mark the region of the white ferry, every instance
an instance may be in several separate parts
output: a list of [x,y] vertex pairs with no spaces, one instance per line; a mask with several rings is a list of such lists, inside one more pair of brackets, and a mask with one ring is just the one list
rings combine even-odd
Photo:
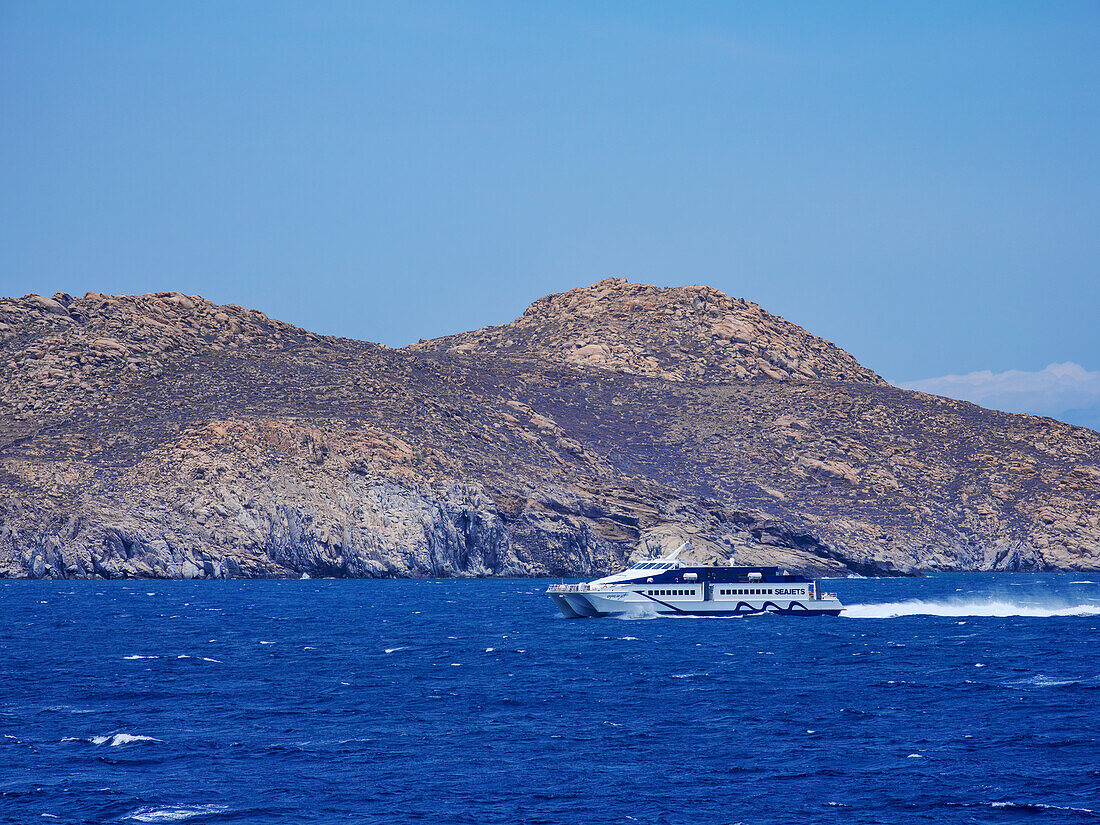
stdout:
[[638,563],[624,571],[588,583],[551,585],[546,591],[564,615],[571,618],[640,614],[707,616],[732,616],[771,613],[786,615],[839,615],[843,607],[835,594],[821,592],[818,581],[780,571],[775,567],[742,567],[686,566],[676,558],[688,545],[683,546],[660,559]]

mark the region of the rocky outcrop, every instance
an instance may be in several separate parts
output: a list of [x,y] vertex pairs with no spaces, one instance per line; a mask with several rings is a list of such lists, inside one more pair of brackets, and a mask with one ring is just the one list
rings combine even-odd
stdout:
[[134,296],[35,296],[0,301],[0,575],[14,577],[462,576],[595,574],[691,540],[696,558],[776,565],[821,574],[894,574],[926,569],[1095,569],[1100,567],[1100,434],[1047,419],[1001,413],[889,386],[838,348],[755,306],[704,287],[660,289],[613,280],[539,300],[516,323],[393,350],[378,345],[316,335],[251,311],[174,293]]
[[609,278],[592,286],[538,299],[513,323],[423,342],[409,349],[463,354],[486,353],[527,361],[534,358],[623,373],[654,376],[673,381],[765,377],[777,380],[826,378],[883,384],[883,379],[860,365],[849,353],[744,299],[732,298],[715,289],[703,286],[665,288],[631,283],[622,278]]

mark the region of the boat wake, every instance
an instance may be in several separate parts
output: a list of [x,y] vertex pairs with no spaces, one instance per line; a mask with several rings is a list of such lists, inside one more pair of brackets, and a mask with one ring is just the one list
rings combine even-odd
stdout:
[[1081,604],[1075,605],[1047,605],[1027,604],[1002,600],[937,601],[910,600],[909,601],[874,604],[856,604],[845,607],[840,616],[851,618],[892,618],[921,615],[951,617],[1058,617],[1100,615],[1100,605]]

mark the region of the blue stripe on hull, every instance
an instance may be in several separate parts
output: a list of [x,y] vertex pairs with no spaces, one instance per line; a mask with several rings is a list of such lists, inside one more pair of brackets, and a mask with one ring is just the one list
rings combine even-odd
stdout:
[[786,610],[782,609],[774,610],[750,609],[749,610],[715,611],[694,611],[682,610],[674,612],[658,611],[661,615],[717,616],[740,616],[770,614],[789,616],[836,616],[840,614],[841,610]]
[[[814,616],[827,615],[836,616],[840,614],[841,609],[830,610],[812,609],[797,601],[790,602],[788,606],[782,607],[771,601],[764,602],[762,606],[757,608],[746,602],[738,601],[732,610],[696,610],[684,609],[648,596],[653,601],[672,609],[656,611],[662,615],[717,616],[735,616],[758,615],[766,613],[778,615],[794,615]],[[599,615],[613,615],[606,612]]]

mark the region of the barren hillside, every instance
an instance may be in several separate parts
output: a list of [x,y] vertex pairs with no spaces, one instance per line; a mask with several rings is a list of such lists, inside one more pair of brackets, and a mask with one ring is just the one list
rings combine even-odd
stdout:
[[894,573],[928,569],[1097,569],[1100,565],[1100,434],[1047,419],[1006,414],[891,387],[837,347],[756,306],[705,287],[660,288],[611,280],[537,301],[516,322],[395,350],[365,342],[319,336],[252,311],[176,294],[0,299],[0,575],[14,576],[527,575],[595,574],[691,537],[699,558],[765,562],[818,573]]

